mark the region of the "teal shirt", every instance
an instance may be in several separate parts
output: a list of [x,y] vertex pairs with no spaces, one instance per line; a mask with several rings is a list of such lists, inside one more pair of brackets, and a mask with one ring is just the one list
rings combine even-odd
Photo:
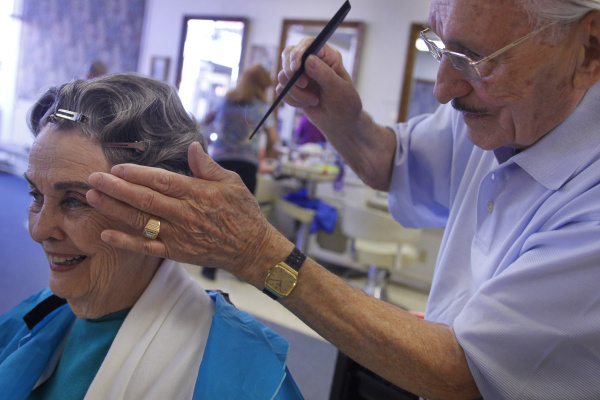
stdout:
[[32,400],[42,399],[47,400],[80,400],[84,398],[91,384],[108,352],[114,339],[130,309],[126,309],[97,319],[76,319],[56,369],[53,374],[47,381],[32,392],[27,399]]

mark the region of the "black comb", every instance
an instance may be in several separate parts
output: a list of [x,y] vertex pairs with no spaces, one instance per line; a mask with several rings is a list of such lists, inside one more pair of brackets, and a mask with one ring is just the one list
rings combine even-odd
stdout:
[[290,89],[295,83],[305,70],[305,61],[309,55],[318,53],[323,46],[329,39],[336,29],[341,24],[351,8],[349,0],[347,0],[341,7],[333,17],[326,25],[316,38],[306,50],[301,57],[301,65],[288,82],[264,116],[252,133],[249,138],[250,140],[255,135],[267,118],[277,106]]

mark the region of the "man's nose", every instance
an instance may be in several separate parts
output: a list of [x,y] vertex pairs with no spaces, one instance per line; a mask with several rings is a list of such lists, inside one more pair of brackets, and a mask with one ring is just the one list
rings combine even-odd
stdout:
[[29,228],[32,239],[40,243],[53,239],[56,240],[62,240],[66,237],[62,226],[63,218],[57,210],[45,204],[38,213],[30,213],[29,218]]
[[447,56],[443,56],[440,63],[434,88],[434,96],[438,102],[445,104],[455,98],[458,98],[467,95],[472,89],[470,81],[462,75],[463,74],[453,66]]

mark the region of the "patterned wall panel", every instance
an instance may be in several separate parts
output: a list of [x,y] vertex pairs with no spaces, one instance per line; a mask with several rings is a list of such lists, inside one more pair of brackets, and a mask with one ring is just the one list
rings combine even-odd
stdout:
[[91,63],[99,59],[107,65],[109,73],[120,72],[135,72],[137,68],[144,17],[145,0],[23,0],[23,18],[21,46],[17,83],[17,94],[19,98],[34,99],[47,88],[77,78],[84,78]]

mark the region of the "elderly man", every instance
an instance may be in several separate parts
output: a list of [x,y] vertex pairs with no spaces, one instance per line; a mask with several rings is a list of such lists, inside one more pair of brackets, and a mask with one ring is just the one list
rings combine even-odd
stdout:
[[[158,241],[113,231],[103,231],[102,239],[115,246],[207,266],[222,267],[277,298],[280,302],[349,356],[398,385],[427,398],[484,398],[600,399],[600,291],[596,288],[600,277],[600,130],[598,123],[600,93],[600,0],[432,0],[428,28],[422,34],[440,64],[434,95],[443,104],[434,115],[419,117],[391,129],[375,124],[367,115],[337,52],[328,47],[306,61],[306,73],[288,95],[287,102],[302,109],[365,182],[378,189],[389,190],[390,210],[397,220],[408,227],[446,227],[425,321],[365,294],[332,275],[314,261],[300,256],[290,243],[261,217],[257,206],[238,178],[218,167],[193,143],[188,159],[198,180],[131,165],[113,167],[112,174],[93,174],[88,199],[96,207],[121,218],[141,231],[152,214],[163,220]],[[280,83],[285,84],[297,66],[307,43],[285,50]],[[428,40],[433,32],[446,44],[441,50]],[[295,275],[277,264],[284,260],[300,272]],[[291,289],[278,287],[278,281],[296,283]]]

